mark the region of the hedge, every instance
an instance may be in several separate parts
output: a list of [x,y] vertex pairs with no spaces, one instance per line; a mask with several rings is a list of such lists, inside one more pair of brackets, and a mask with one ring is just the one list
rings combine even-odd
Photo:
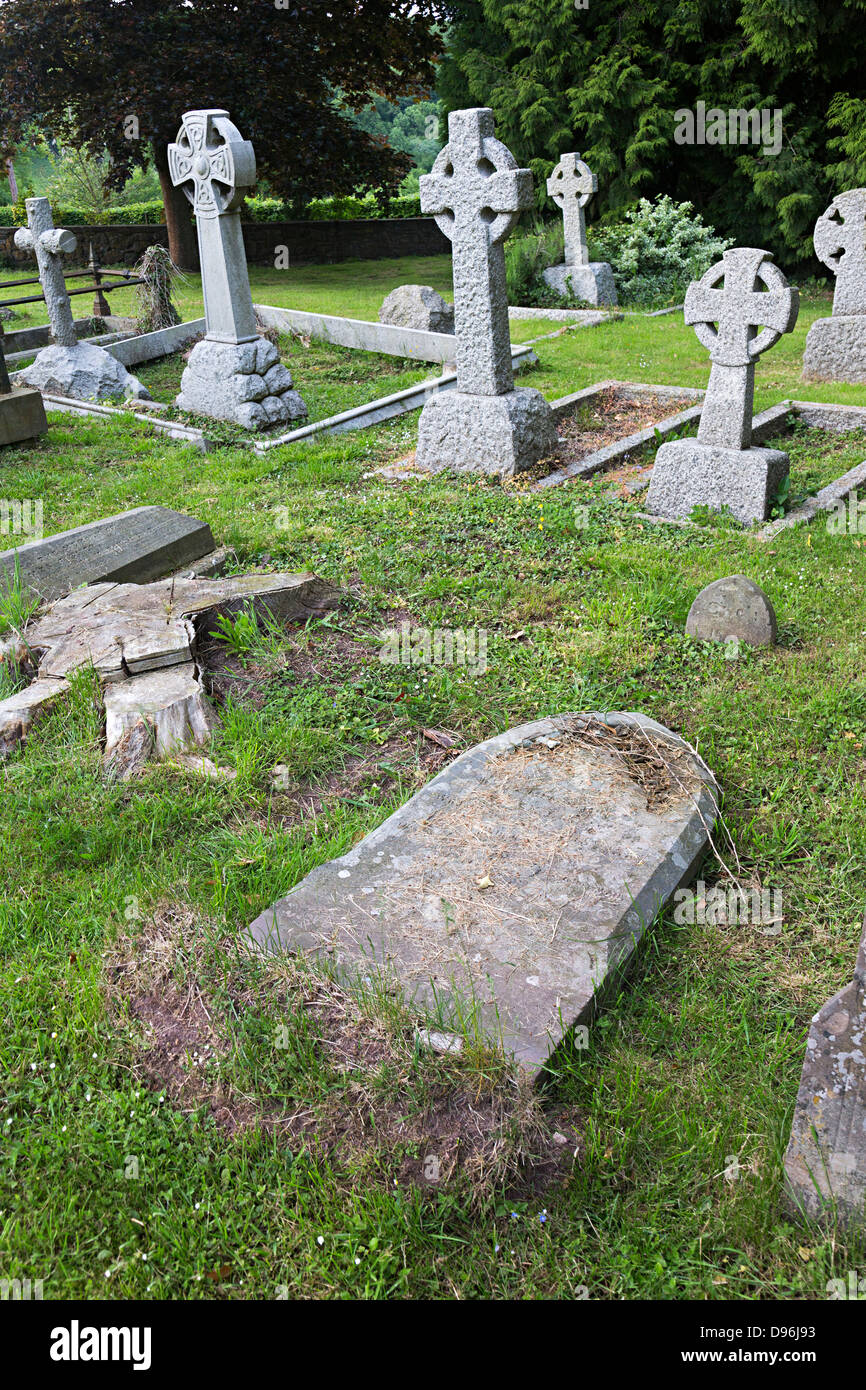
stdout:
[[[421,216],[419,197],[393,197],[378,204],[372,193],[363,196],[350,196],[313,200],[301,208],[278,199],[254,197],[247,199],[242,214],[245,221],[262,222],[344,220],[355,218],[383,219]],[[165,222],[164,208],[161,199],[108,207],[97,221],[91,211],[52,203],[53,218],[56,226],[93,225],[157,225]],[[0,222],[8,215],[10,223],[23,221],[22,210],[14,205],[0,206]]]

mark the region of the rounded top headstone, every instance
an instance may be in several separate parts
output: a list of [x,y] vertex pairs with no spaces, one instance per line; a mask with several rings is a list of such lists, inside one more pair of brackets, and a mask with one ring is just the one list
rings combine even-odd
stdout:
[[690,609],[686,623],[686,633],[700,640],[723,642],[732,637],[752,646],[766,646],[775,644],[777,633],[777,622],[772,603],[760,587],[744,575],[731,575],[714,581],[699,592]]

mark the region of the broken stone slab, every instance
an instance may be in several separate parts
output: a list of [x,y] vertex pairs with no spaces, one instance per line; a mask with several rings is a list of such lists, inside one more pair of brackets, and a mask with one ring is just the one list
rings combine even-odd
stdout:
[[790,1213],[814,1219],[835,1217],[841,1226],[866,1226],[866,920],[852,982],[830,999],[813,1018],[807,1041],[806,1054],[784,1166],[783,1204]]
[[444,334],[454,334],[454,310],[432,286],[408,284],[399,286],[388,294],[379,311],[379,323]]
[[0,701],[0,759],[4,759],[22,743],[26,740],[36,720],[44,714],[50,711],[69,690],[69,683],[63,679],[40,679],[30,684],[27,688]]
[[246,935],[251,948],[265,952],[291,951],[321,957],[350,981],[395,983],[411,1004],[437,1012],[436,1031],[471,1031],[474,1024],[536,1074],[575,1023],[590,1023],[607,990],[619,978],[649,922],[698,867],[718,808],[714,777],[687,744],[663,726],[635,712],[602,716],[566,714],[522,725],[466,751],[346,855],[314,869],[295,889],[253,921]]
[[733,637],[752,646],[766,646],[775,644],[777,633],[777,622],[773,605],[760,587],[745,576],[740,574],[720,578],[701,590],[692,604],[686,622],[686,633],[700,640],[723,642]]
[[81,584],[95,584],[109,580],[145,583],[175,569],[192,563],[214,550],[214,541],[208,524],[161,506],[144,506],[46,537],[0,553],[0,583],[12,581],[17,560],[23,586],[46,601],[53,601]]
[[334,606],[340,598],[337,589],[309,573],[296,574],[251,574],[220,579],[166,579],[147,585],[105,583],[80,589],[55,603],[47,614],[28,627],[27,640],[32,649],[40,652],[39,676],[65,676],[79,668],[92,665],[105,683],[122,680],[130,676],[192,661],[198,633],[206,632],[219,615],[234,615],[249,603],[257,614],[267,614],[277,621],[305,620]]
[[141,720],[150,731],[153,756],[162,757],[207,742],[215,725],[215,718],[197,677],[195,663],[190,661],[162,670],[154,671],[110,684],[105,689],[104,696],[106,723],[105,758],[110,759],[124,735]]

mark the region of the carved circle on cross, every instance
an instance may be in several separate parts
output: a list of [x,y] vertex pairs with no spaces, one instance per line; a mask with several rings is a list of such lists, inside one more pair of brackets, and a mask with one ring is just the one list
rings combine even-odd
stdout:
[[[709,352],[712,360],[733,365],[745,365],[775,344],[784,332],[790,331],[797,317],[798,301],[796,291],[792,291],[783,273],[771,260],[768,252],[754,248],[736,248],[726,252],[723,260],[710,267],[702,277],[688,286],[684,308],[685,322],[692,327],[699,341]],[[773,327],[765,322],[755,337],[749,337],[752,327],[760,326],[750,316],[744,297],[753,293],[766,301],[760,317],[773,319]],[[760,281],[766,292],[756,289],[756,281]],[[716,288],[724,279],[724,289]]]
[[580,208],[585,207],[598,187],[597,178],[577,153],[567,153],[562,155],[547,182],[548,193],[560,209],[564,207],[567,200],[576,200]]
[[517,223],[521,210],[497,212],[483,204],[483,181],[499,173],[519,172],[517,162],[506,145],[492,135],[481,138],[479,152],[472,169],[468,169],[450,142],[440,151],[427,178],[431,188],[435,183],[437,198],[443,211],[433,213],[435,221],[445,236],[452,240],[454,236],[455,212],[458,208],[469,216],[478,216],[486,229],[488,245],[493,245],[506,239]]
[[185,194],[192,203],[195,216],[207,219],[218,217],[238,206],[246,193],[255,186],[256,176],[255,156],[251,142],[244,140],[224,110],[210,109],[184,113],[176,142],[168,147],[169,172],[174,186],[183,185]]
[[815,224],[813,240],[817,257],[837,275],[843,256],[863,266],[866,258],[866,189],[858,188],[838,194]]

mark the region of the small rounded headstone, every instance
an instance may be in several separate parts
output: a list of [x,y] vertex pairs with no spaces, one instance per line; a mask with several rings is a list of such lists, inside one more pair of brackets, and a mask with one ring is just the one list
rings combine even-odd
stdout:
[[379,311],[380,323],[427,331],[454,334],[454,309],[432,287],[421,285],[404,285],[396,288],[385,299]]
[[686,632],[693,637],[703,640],[723,642],[733,636],[751,646],[773,645],[776,641],[777,629],[776,617],[772,604],[760,587],[743,575],[732,575],[716,580],[700,591],[692,605],[686,621]]

